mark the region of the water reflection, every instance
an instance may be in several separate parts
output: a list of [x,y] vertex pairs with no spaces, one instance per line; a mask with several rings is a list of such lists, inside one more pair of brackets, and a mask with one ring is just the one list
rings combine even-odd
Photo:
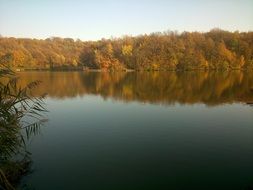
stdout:
[[207,105],[215,105],[225,103],[241,102],[245,103],[253,101],[253,73],[251,72],[232,71],[228,72],[205,72],[200,72],[124,72],[120,73],[96,72],[27,72],[19,73],[21,85],[24,85],[30,81],[39,80],[43,82],[37,90],[35,94],[42,94],[46,92],[50,97],[60,99],[69,98],[91,94],[94,95],[99,95],[106,99],[107,98],[113,98],[113,99],[127,102],[134,101],[158,104],[172,104],[176,103],[187,104],[203,103]]
[[[185,189],[245,189],[252,184],[253,168],[253,151],[252,140],[253,128],[252,107],[236,104],[208,107],[204,105],[194,103],[203,103],[207,105],[217,105],[223,103],[244,102],[252,102],[253,98],[251,88],[253,84],[253,77],[252,73],[234,71],[232,72],[187,72],[181,73],[169,72],[111,73],[89,72],[38,72],[20,73],[22,85],[30,81],[39,80],[43,81],[36,93],[40,94],[47,92],[51,98],[45,100],[49,111],[47,127],[42,128],[42,135],[35,138],[29,147],[34,163],[35,172],[24,181],[39,190],[50,189],[94,189],[137,189]],[[147,104],[143,106],[140,102],[165,105],[180,103],[185,105],[162,106]],[[136,101],[129,104],[122,103],[122,101],[129,102]],[[111,98],[104,102],[102,98]],[[196,104],[189,106],[184,104]]]

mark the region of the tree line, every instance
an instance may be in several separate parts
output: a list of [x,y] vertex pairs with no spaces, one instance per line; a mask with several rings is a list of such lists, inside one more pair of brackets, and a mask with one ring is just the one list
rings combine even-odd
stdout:
[[197,69],[214,70],[241,69],[253,69],[253,32],[231,32],[218,29],[214,29],[206,33],[194,32],[187,32],[179,33],[170,31],[161,33],[154,33],[147,35],[142,35],[134,37],[130,36],[126,36],[121,38],[104,39],[97,41],[88,41],[74,40],[70,38],[64,38],[54,37],[43,40],[34,39],[0,38],[0,63],[16,68],[47,69],[61,69],[65,68],[82,69],[121,70],[131,69],[134,70],[193,70]]

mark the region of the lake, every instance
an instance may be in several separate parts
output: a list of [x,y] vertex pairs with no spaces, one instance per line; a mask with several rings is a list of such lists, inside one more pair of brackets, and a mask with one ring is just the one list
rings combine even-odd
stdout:
[[91,190],[112,189],[128,190],[157,189],[246,189],[253,186],[253,108],[249,103],[253,102],[253,73],[236,71],[218,72],[208,72],[124,72],[120,73],[96,72],[19,72],[21,86],[35,80],[42,80],[41,84],[34,92],[35,96],[47,93],[45,103],[49,112],[47,116],[49,120],[41,130],[39,135],[34,137],[30,143],[28,149],[32,153],[33,167],[33,173],[24,178],[22,183],[37,190],[51,190],[87,189]]

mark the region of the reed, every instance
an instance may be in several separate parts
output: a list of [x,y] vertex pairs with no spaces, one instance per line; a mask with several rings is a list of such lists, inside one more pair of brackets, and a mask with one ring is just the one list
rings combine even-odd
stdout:
[[38,80],[30,83],[24,87],[18,86],[18,78],[16,77],[14,72],[2,65],[0,68],[0,189],[12,190],[22,176],[27,173],[30,167],[31,160],[29,155],[30,155],[26,148],[26,143],[32,135],[37,135],[42,124],[46,121],[45,116],[46,109],[45,109],[43,100],[44,96],[34,97],[31,92],[41,83]]

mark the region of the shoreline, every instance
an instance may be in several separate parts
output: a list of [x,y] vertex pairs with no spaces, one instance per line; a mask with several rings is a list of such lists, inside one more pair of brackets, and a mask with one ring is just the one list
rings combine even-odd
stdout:
[[167,70],[163,69],[159,70],[159,69],[154,70],[150,69],[136,69],[138,70],[132,69],[117,70],[103,69],[89,69],[71,68],[56,69],[38,68],[11,68],[16,72],[31,72],[35,71],[42,72],[40,71],[51,72],[82,72],[80,71],[87,72],[181,72],[200,71],[215,71],[219,72],[234,71],[249,71],[253,70],[253,68],[238,68],[220,69],[173,69],[169,69]]

